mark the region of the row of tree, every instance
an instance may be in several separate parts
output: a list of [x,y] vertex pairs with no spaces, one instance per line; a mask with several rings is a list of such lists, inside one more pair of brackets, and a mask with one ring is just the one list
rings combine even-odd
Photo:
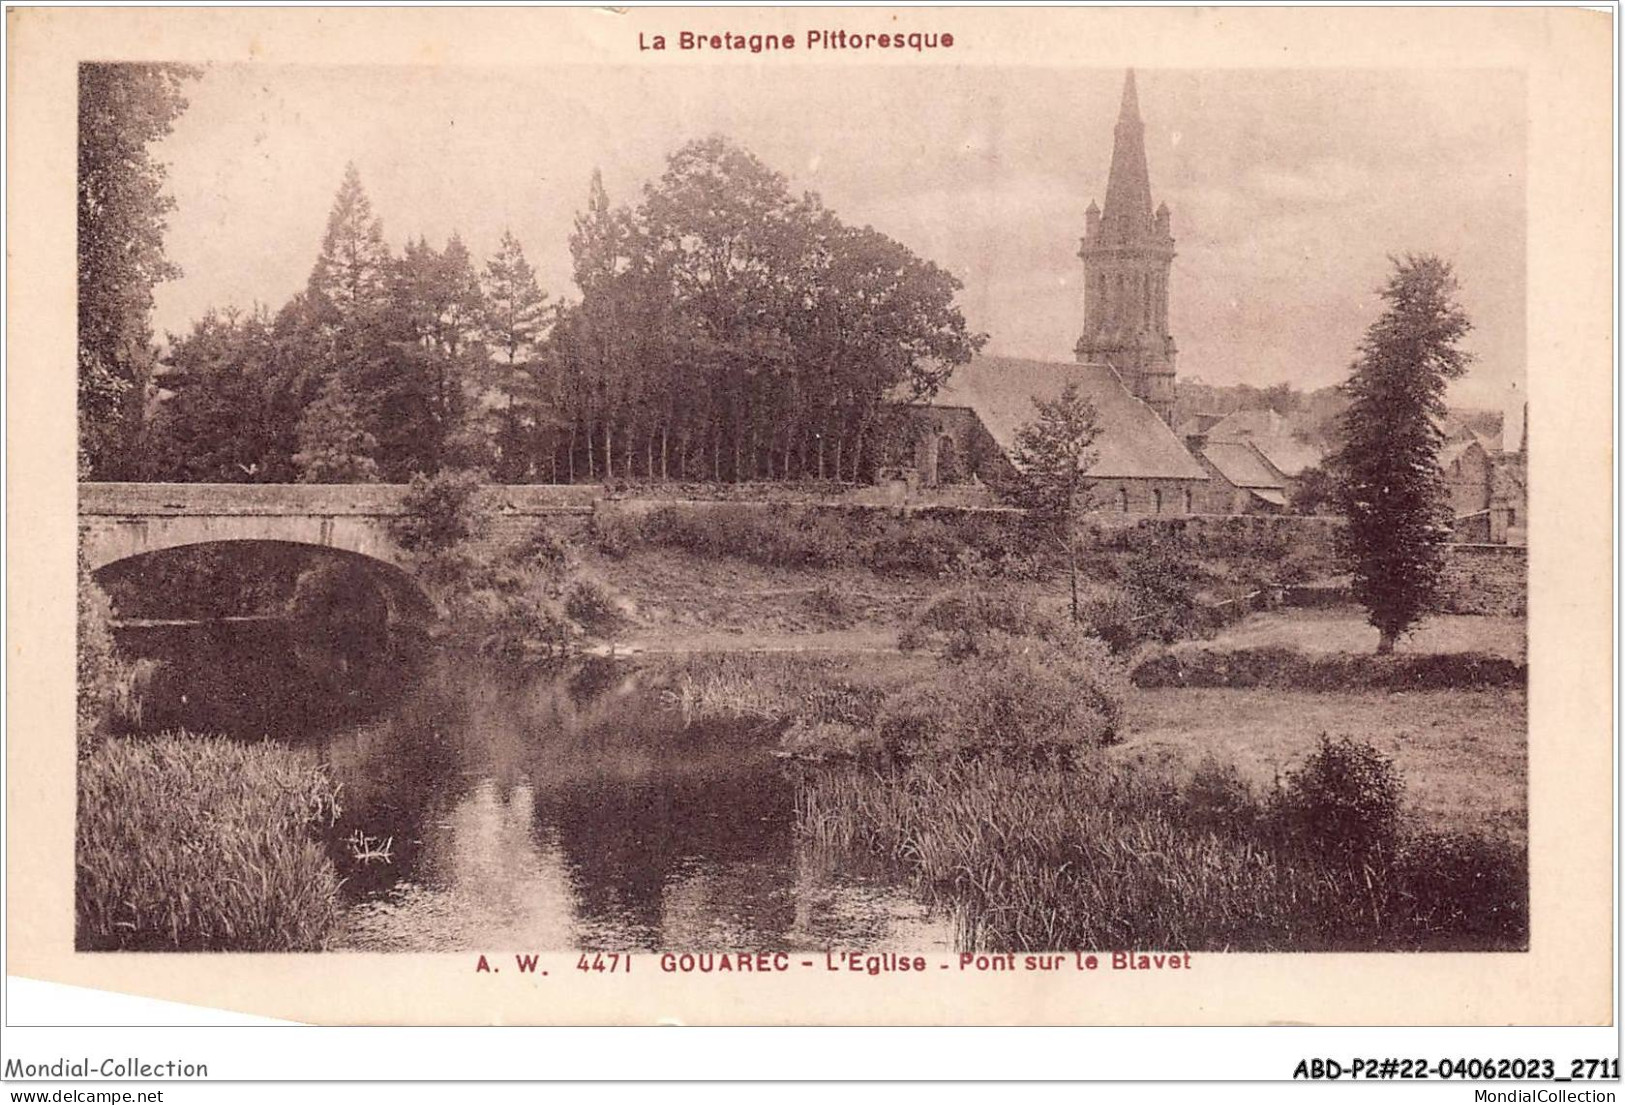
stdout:
[[455,234],[440,250],[420,238],[393,255],[353,165],[338,192],[307,287],[278,311],[212,311],[173,343],[161,384],[170,394],[155,405],[138,443],[143,460],[117,465],[119,478],[240,481],[398,481],[450,467],[482,468],[506,482],[646,478],[761,479],[786,478],[865,479],[880,461],[893,399],[927,397],[986,340],[970,332],[953,300],[961,285],[954,277],[874,229],[848,227],[811,195],[792,195],[784,178],[726,139],[708,138],[681,147],[635,208],[612,206],[597,172],[569,242],[579,299],[555,303],[541,288],[519,242],[509,233],[481,268]]

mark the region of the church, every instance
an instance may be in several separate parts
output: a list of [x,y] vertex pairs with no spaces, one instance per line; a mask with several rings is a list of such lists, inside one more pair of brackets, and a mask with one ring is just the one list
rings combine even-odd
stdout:
[[1095,443],[1096,460],[1090,470],[1096,510],[1129,514],[1220,514],[1281,511],[1285,506],[1283,475],[1248,445],[1193,451],[1173,428],[1177,348],[1169,326],[1169,277],[1176,254],[1169,208],[1153,202],[1136,80],[1132,69],[1125,79],[1103,207],[1090,202],[1079,252],[1084,274],[1083,330],[1070,363],[987,356],[958,368],[933,400],[911,407],[905,454],[897,471],[926,493],[951,494],[955,486],[980,485],[996,492],[1015,475],[1009,458],[1017,429],[1033,417],[1032,397],[1055,397],[1070,383],[1096,405],[1101,433]]

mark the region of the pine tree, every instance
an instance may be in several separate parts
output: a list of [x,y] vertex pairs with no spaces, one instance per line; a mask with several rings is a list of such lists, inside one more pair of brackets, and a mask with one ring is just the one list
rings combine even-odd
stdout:
[[495,439],[498,476],[503,479],[517,479],[529,474],[534,452],[528,431],[540,418],[541,389],[535,353],[551,317],[547,296],[541,289],[517,239],[505,229],[496,254],[487,262],[484,280],[483,338],[492,355],[488,382],[499,398]]
[[306,285],[306,308],[319,342],[319,396],[302,411],[297,430],[299,449],[293,459],[303,482],[345,482],[377,479],[378,437],[373,431],[379,413],[385,410],[379,394],[381,381],[390,377],[391,331],[389,285],[392,260],[354,163],[349,163],[329,215],[320,253]]
[[1395,270],[1380,294],[1387,304],[1384,314],[1368,329],[1343,391],[1350,401],[1339,422],[1343,445],[1329,463],[1336,482],[1336,499],[1347,522],[1340,535],[1340,551],[1352,572],[1354,596],[1367,608],[1370,623],[1379,630],[1378,654],[1385,654],[1436,602],[1452,519],[1447,486],[1438,460],[1446,383],[1463,375],[1472,358],[1456,345],[1472,326],[1456,299],[1458,284],[1449,264],[1429,254],[1394,260]]
[[308,291],[321,322],[338,338],[355,338],[374,321],[387,302],[390,259],[380,220],[375,217],[354,162],[346,165],[344,177],[329,215],[320,253],[308,281]]
[[1019,475],[1014,489],[1016,500],[1047,528],[1063,548],[1068,559],[1071,618],[1079,620],[1077,522],[1090,505],[1091,484],[1086,475],[1096,458],[1092,447],[1099,434],[1098,415],[1093,403],[1070,382],[1054,400],[1032,399],[1038,416],[1017,429],[1012,459]]
[[627,329],[630,317],[625,274],[630,264],[631,218],[625,210],[612,208],[599,170],[593,170],[586,212],[577,215],[569,242],[576,282],[583,295],[569,333],[574,341],[572,353],[581,370],[573,378],[583,386],[573,405],[585,431],[588,476],[615,477],[614,433],[634,383]]

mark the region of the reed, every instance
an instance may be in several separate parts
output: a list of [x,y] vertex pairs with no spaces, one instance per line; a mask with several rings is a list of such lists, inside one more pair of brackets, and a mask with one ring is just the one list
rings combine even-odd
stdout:
[[685,721],[712,719],[740,719],[791,723],[799,719],[848,721],[850,711],[878,701],[888,692],[907,684],[911,673],[930,671],[930,659],[895,655],[788,652],[697,652],[670,659],[660,671],[666,703],[682,711]]
[[1108,765],[1096,760],[1074,768],[1030,769],[992,762],[916,764],[894,774],[842,767],[809,772],[798,789],[798,829],[814,852],[878,854],[910,874],[937,903],[952,910],[967,950],[1139,949],[1143,950],[1294,951],[1522,948],[1527,945],[1527,862],[1520,848],[1491,838],[1411,831],[1387,846],[1352,855],[1315,848],[1274,815],[1273,802],[1206,782],[1183,782]]
[[331,826],[338,813],[337,789],[308,753],[270,742],[251,744],[174,732],[154,739],[120,738],[104,741],[82,764],[79,771],[76,864],[77,947],[81,950],[194,950],[301,951],[323,949],[338,919],[339,877],[312,828]]

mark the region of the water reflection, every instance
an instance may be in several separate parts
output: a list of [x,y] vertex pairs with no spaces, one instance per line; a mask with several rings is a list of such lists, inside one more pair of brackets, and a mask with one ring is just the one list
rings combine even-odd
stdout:
[[[605,662],[558,669],[394,646],[375,655],[392,677],[351,654],[340,672],[319,643],[240,625],[165,652],[173,677],[203,691],[178,707],[190,727],[306,741],[317,748],[340,784],[343,813],[329,846],[351,904],[341,946],[373,950],[814,950],[824,948],[927,950],[952,947],[951,926],[882,875],[846,872],[801,845],[794,828],[794,783],[768,753],[775,735],[755,725],[683,724],[678,713],[663,709],[645,674]],[[388,862],[359,860],[346,840],[356,833],[390,849]]]

